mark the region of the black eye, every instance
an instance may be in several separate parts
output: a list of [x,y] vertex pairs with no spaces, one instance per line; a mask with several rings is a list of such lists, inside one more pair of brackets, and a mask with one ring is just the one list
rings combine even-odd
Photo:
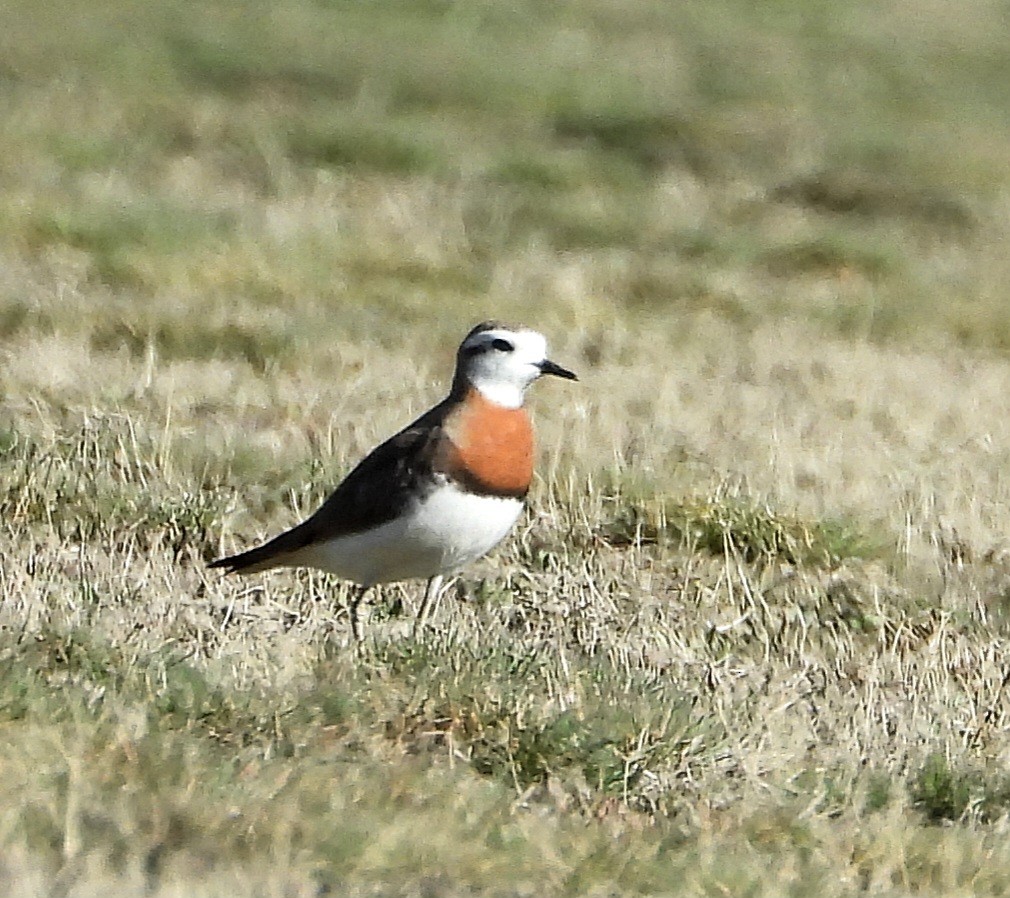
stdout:
[[514,345],[505,339],[499,338],[495,338],[491,343],[491,347],[498,351],[507,352],[512,352],[514,349]]

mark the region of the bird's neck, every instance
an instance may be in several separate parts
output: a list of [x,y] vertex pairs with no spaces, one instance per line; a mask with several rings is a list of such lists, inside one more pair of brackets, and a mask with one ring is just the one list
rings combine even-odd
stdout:
[[521,409],[524,403],[524,389],[516,384],[495,380],[473,377],[457,372],[454,378],[450,395],[454,399],[461,399],[473,389],[490,403],[504,409]]

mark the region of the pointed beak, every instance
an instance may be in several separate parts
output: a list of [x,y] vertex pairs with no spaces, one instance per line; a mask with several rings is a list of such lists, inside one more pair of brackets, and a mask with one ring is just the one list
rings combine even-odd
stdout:
[[551,361],[545,360],[539,363],[538,367],[543,375],[552,375],[571,380],[578,380],[576,374],[571,371],[564,368]]

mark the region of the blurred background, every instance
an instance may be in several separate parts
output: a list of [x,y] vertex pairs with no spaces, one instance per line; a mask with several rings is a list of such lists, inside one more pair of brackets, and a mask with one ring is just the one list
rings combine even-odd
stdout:
[[450,341],[486,313],[584,329],[647,325],[683,330],[698,316],[713,316],[738,329],[785,317],[809,322],[823,333],[876,341],[946,341],[1003,352],[1010,343],[1010,318],[1005,301],[1010,68],[1005,3],[980,0],[956,11],[932,0],[657,3],[640,0],[591,0],[583,3],[290,0],[286,2],[64,2],[55,7],[9,0],[0,14],[0,83],[3,282],[0,286],[0,331],[6,339],[28,330],[72,333],[95,351],[157,352],[160,358],[238,358],[258,366],[312,364],[314,344],[349,337],[398,344],[415,324]]

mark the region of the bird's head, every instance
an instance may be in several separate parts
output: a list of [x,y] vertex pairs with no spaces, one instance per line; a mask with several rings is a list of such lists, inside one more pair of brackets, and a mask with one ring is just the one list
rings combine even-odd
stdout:
[[577,381],[576,374],[548,360],[546,338],[538,332],[522,328],[513,328],[494,322],[485,322],[472,329],[458,350],[454,388],[461,389],[470,384],[495,404],[509,408],[521,407],[526,388],[542,375],[552,375]]

